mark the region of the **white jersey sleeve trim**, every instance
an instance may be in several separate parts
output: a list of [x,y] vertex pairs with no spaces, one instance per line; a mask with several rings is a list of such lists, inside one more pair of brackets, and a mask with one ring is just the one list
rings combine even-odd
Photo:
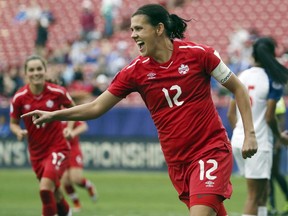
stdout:
[[139,61],[141,60],[139,59],[138,58],[135,62],[128,66],[127,65],[127,69],[131,68],[132,67]]
[[232,74],[231,70],[226,66],[222,60],[221,60],[217,67],[213,70],[211,74],[219,83],[223,84],[228,81],[228,80],[231,76]]
[[15,102],[17,98],[21,96],[26,94],[28,91],[26,88],[25,90],[16,94],[15,95],[13,98],[13,102]]
[[63,95],[65,95],[65,92],[63,90],[49,86],[46,87],[51,91],[58,92],[62,94]]
[[193,48],[191,49],[196,48],[203,50],[204,52],[205,50],[203,47],[199,46],[194,46],[189,45],[185,46],[179,46],[180,49],[185,48]]

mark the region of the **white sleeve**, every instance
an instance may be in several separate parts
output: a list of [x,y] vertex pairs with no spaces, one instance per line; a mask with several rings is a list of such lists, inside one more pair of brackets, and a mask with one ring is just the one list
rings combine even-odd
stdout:
[[211,74],[219,83],[223,84],[231,77],[232,73],[230,69],[226,66],[222,60],[221,60],[217,67],[213,70]]

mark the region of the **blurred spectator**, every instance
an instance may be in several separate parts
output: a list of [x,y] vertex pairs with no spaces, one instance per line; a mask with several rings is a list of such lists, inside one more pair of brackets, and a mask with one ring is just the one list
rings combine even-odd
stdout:
[[104,74],[108,75],[109,74],[108,72],[107,59],[107,55],[106,55],[102,53],[101,52],[101,56],[100,54],[97,61],[97,67],[96,74]]
[[243,62],[242,59],[242,52],[244,48],[244,44],[249,38],[249,31],[239,26],[236,26],[234,31],[229,37],[229,44],[227,48],[227,52],[230,58],[230,66],[233,65],[233,72],[237,74],[237,73],[246,69],[247,69],[246,64],[247,66],[246,62]]
[[51,50],[50,55],[49,53],[48,61],[50,62],[57,63],[61,64],[60,63],[70,64],[71,62],[69,58],[69,54],[71,50],[71,42],[67,40],[65,41],[59,45],[60,46],[56,49]]
[[4,74],[3,76],[4,71],[0,71],[0,95],[3,95],[4,93]]
[[84,40],[80,37],[73,42],[69,55],[69,59],[70,59],[72,65],[82,64],[85,63],[86,59],[86,55],[85,52],[88,46],[88,45],[87,41]]
[[[280,56],[279,60],[281,64],[283,64],[287,69],[288,67],[288,50],[287,50]],[[284,89],[284,95],[288,95],[288,85],[286,85]]]
[[14,95],[18,89],[24,85],[24,79],[23,75],[21,71],[21,67],[18,65],[14,65],[16,66],[12,66],[9,71],[9,76],[12,81],[13,81],[15,86],[13,92],[12,90],[13,94]]
[[85,62],[88,63],[95,63],[95,65],[98,61],[99,57],[101,53],[100,42],[100,40],[93,40],[93,42],[92,40],[86,50],[86,57]]
[[33,24],[35,21],[39,20],[41,16],[42,10],[38,3],[36,1],[32,1],[30,5],[28,6],[27,6],[24,4],[20,4],[18,8],[18,11],[14,18],[17,22],[23,23],[27,21],[29,21]]
[[279,61],[287,68],[288,68],[288,50],[286,50],[280,57]]
[[56,22],[56,18],[55,17],[49,6],[50,5],[46,5],[44,6],[43,7],[43,8],[40,19],[45,19],[46,21],[46,23],[47,21],[49,25],[54,24]]
[[123,68],[126,64],[132,60],[128,56],[128,51],[127,53],[128,47],[128,43],[125,41],[119,41],[114,49],[111,50],[107,56],[107,66],[108,70],[107,72],[108,76],[112,77]]
[[27,16],[27,19],[33,22],[34,21],[35,21],[39,20],[41,16],[42,10],[40,6],[37,2],[38,1],[32,1],[30,5],[30,7],[29,5],[26,9]]
[[90,40],[98,39],[100,36],[99,32],[96,29],[95,17],[92,2],[89,0],[84,0],[82,3],[82,8],[80,16],[81,32],[81,38],[88,42],[92,41]]
[[243,28],[239,26],[236,26],[235,31],[230,35],[229,40],[230,42],[227,48],[227,52],[229,56],[229,63],[232,70],[236,74],[247,69],[251,66],[251,61],[252,45],[255,40],[259,37],[257,30],[253,28],[248,30]]
[[78,65],[74,66],[74,74],[73,81],[68,85],[67,89],[71,96],[81,104],[92,100],[92,93],[93,88],[91,80],[86,80],[85,75],[83,69],[83,65]]
[[10,66],[6,71],[2,71],[1,75],[0,76],[0,87],[1,95],[6,97],[9,98],[13,96],[18,89],[24,85],[23,77],[20,75],[20,71],[21,71],[19,66]]
[[26,5],[22,4],[20,4],[18,10],[18,11],[14,19],[18,22],[25,22],[27,19],[28,18],[27,15]]
[[3,77],[3,85],[4,87],[3,92],[3,96],[8,97],[14,96],[13,95],[14,91],[15,93],[16,85],[15,83],[9,75],[8,73],[5,73]]
[[110,83],[109,79],[108,78],[105,74],[99,74],[93,82],[93,87],[94,87],[92,91],[93,96],[97,97],[98,96],[104,92],[108,87],[108,86]]
[[52,83],[54,83],[62,86],[66,88],[67,84],[64,78],[63,77],[63,72],[65,69],[66,65],[61,63],[49,63],[48,67],[49,69],[48,73],[46,75],[46,80]]
[[112,36],[114,32],[114,18],[118,16],[118,11],[122,4],[122,0],[102,0],[101,9],[101,13],[105,21],[105,24],[103,37],[107,37],[108,38]]
[[260,36],[260,35],[257,29],[255,28],[250,28],[249,31],[249,39],[253,44]]
[[35,43],[36,53],[41,56],[45,56],[46,58],[46,47],[48,39],[49,33],[49,26],[55,22],[55,18],[52,12],[49,8],[48,6],[45,6],[44,10],[41,10],[41,12],[40,16],[37,20],[36,25],[36,38]]
[[37,22],[36,27],[36,36],[35,43],[36,53],[41,56],[45,56],[46,45],[48,40],[48,26],[46,22],[41,22],[40,18]]

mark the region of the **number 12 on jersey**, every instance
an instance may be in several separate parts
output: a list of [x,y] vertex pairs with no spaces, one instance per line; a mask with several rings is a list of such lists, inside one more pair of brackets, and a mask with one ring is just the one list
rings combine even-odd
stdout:
[[174,92],[175,90],[176,92],[175,96],[174,96],[171,101],[171,98],[169,92],[165,87],[164,89],[163,87],[162,92],[164,92],[164,94],[170,108],[172,108],[175,104],[176,106],[180,106],[185,102],[183,101],[178,101],[179,98],[182,93],[181,87],[177,85],[172,85],[174,86],[171,86],[169,90]]

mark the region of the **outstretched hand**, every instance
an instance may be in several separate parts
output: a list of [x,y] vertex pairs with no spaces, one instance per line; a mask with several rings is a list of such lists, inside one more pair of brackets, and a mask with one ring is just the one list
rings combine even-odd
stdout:
[[34,111],[29,112],[25,114],[21,115],[21,118],[23,118],[27,117],[32,116],[32,118],[33,124],[38,125],[43,125],[41,124],[46,123],[52,121],[52,116],[51,112],[38,110],[34,110]]

